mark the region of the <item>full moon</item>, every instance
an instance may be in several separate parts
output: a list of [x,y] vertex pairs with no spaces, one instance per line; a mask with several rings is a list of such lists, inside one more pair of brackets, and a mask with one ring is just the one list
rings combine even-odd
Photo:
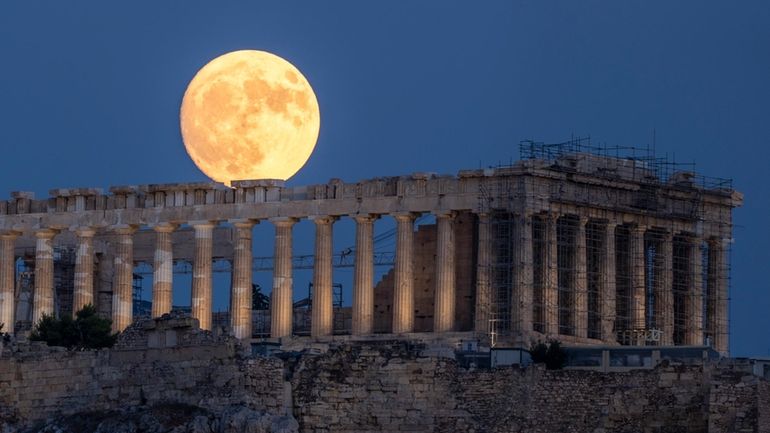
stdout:
[[228,53],[214,59],[197,72],[185,91],[180,112],[181,133],[187,153],[201,171],[214,180],[229,185],[235,180],[270,179],[286,180],[297,172],[305,163],[315,147],[320,127],[320,116],[318,103],[310,84],[297,68],[284,59],[265,51],[243,50]]

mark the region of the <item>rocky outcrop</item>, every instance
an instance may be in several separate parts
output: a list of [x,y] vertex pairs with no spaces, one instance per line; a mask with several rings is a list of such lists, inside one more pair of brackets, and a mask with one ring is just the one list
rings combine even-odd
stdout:
[[106,433],[276,433],[298,433],[298,424],[292,417],[266,414],[241,406],[233,406],[219,413],[211,412],[201,407],[178,404],[160,404],[155,406],[134,408],[115,411],[85,412],[52,419],[38,425],[19,430],[11,426],[6,426],[5,432],[46,433],[79,433],[83,432]]
[[666,364],[653,369],[614,373],[570,370],[550,371],[540,368],[464,369],[449,356],[453,353],[404,341],[355,342],[313,346],[313,350],[278,353],[274,356],[246,356],[233,338],[197,329],[194,322],[177,317],[138,323],[124,334],[117,347],[110,350],[75,352],[34,343],[15,344],[0,349],[0,433],[75,432],[350,432],[428,431],[433,432],[691,432],[770,432],[770,385],[763,379],[752,375],[750,365],[735,359],[696,365]]

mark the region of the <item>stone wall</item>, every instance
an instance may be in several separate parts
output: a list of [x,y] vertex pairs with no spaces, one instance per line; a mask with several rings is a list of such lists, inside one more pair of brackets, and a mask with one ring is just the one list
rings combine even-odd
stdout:
[[453,360],[422,356],[419,348],[404,343],[343,346],[323,356],[302,358],[293,376],[294,414],[300,424],[300,431],[314,432],[437,431],[466,432],[641,432],[645,431],[700,432],[767,431],[767,408],[760,410],[761,405],[767,401],[767,384],[736,365],[698,366],[669,365],[650,370],[606,374],[590,371],[505,368],[493,370],[462,370]]
[[95,351],[68,351],[61,348],[50,348],[41,343],[28,343],[4,348],[0,360],[0,404],[4,409],[0,413],[0,432],[3,421],[13,424],[19,420],[27,423],[87,411],[110,411],[172,402],[200,407],[212,411],[222,411],[231,406],[244,406],[272,414],[285,413],[284,398],[283,362],[276,358],[244,358],[238,355],[238,346],[229,338],[218,338],[207,332],[196,329],[198,322],[188,318],[167,320],[157,327],[153,321],[140,322],[127,329],[114,349]]
[[134,408],[153,408],[169,404],[184,405],[222,414],[239,407],[271,415],[292,414],[303,432],[379,432],[402,431],[460,432],[770,432],[770,384],[752,375],[746,364],[731,360],[708,365],[661,365],[657,369],[615,373],[570,370],[550,371],[538,367],[465,370],[451,358],[435,356],[452,352],[405,341],[364,342],[336,345],[325,350],[319,343],[313,351],[283,353],[276,357],[244,357],[234,339],[199,330],[194,318],[168,317],[139,323],[126,330],[115,349],[75,353],[34,344],[23,344],[2,348],[0,359],[0,431],[7,427],[29,425],[63,417],[89,418],[94,413],[123,413]]

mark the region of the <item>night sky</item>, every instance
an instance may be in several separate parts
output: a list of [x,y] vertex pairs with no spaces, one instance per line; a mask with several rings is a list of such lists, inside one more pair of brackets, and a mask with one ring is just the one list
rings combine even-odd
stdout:
[[[313,86],[321,106],[321,133],[314,154],[288,185],[319,184],[335,178],[351,181],[423,171],[452,174],[458,170],[507,163],[518,158],[518,141],[525,139],[555,142],[589,134],[595,144],[642,146],[655,145],[657,153],[695,164],[705,175],[734,178],[734,186],[745,194],[745,207],[736,210],[732,257],[731,350],[734,355],[770,355],[770,294],[766,268],[770,260],[770,168],[770,3],[763,1],[720,2],[708,1],[546,1],[449,2],[443,1],[212,2],[208,1],[52,2],[18,0],[0,2],[0,145],[3,151],[0,173],[0,197],[22,189],[44,197],[51,188],[206,181],[186,154],[180,138],[178,112],[184,89],[197,70],[214,57],[238,49],[259,49],[281,55],[301,70]],[[255,229],[255,255],[272,255],[272,226],[264,222]],[[312,223],[305,221],[296,226],[295,253],[312,253]],[[353,244],[354,223],[343,219],[335,227],[335,251]],[[180,277],[175,295],[176,303],[189,302],[189,281]],[[215,309],[226,309],[226,282],[218,280]],[[295,274],[297,298],[306,290],[310,272]],[[334,276],[350,291],[350,270],[337,270]],[[378,234],[393,226],[385,218],[376,224]],[[269,274],[260,274],[256,280],[269,288]]]

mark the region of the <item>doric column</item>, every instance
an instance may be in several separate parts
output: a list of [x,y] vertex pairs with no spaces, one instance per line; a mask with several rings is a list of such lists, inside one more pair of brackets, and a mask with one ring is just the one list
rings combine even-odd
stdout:
[[532,234],[532,214],[516,215],[514,229],[514,249],[513,256],[515,261],[513,294],[511,326],[514,333],[518,333],[520,338],[526,339],[528,333],[532,332],[532,315],[533,261]]
[[544,264],[546,268],[546,277],[544,280],[545,288],[544,292],[546,333],[549,335],[554,336],[559,334],[558,288],[558,255],[557,232],[558,214],[554,213],[549,213],[546,218],[546,231],[545,238],[546,260]]
[[311,319],[311,337],[331,336],[333,332],[333,316],[332,261],[333,257],[332,246],[332,239],[333,223],[336,218],[328,216],[311,217],[315,224],[316,230],[313,283]]
[[455,295],[456,291],[455,284],[455,244],[453,223],[455,215],[451,212],[436,213],[437,227],[436,274],[434,310],[434,332],[442,332],[453,331],[455,327]]
[[230,315],[232,332],[235,337],[241,339],[250,339],[252,335],[252,231],[255,221],[249,219],[231,220],[234,228],[234,262],[233,267]]
[[366,335],[373,333],[374,301],[373,270],[373,222],[375,217],[368,215],[358,215],[354,217],[356,224],[356,241],[352,319],[352,335]]
[[13,335],[15,326],[15,261],[14,248],[16,238],[21,234],[14,231],[5,231],[0,234],[0,321],[3,325],[2,331]]
[[198,319],[200,324],[200,328],[206,330],[211,330],[212,322],[212,263],[213,231],[215,223],[211,221],[189,222],[194,229],[195,235],[195,256],[193,270],[191,316]]
[[656,267],[662,271],[660,276],[656,276],[655,292],[655,303],[656,323],[662,333],[660,341],[661,345],[673,345],[674,319],[673,282],[673,237],[671,233],[666,233],[661,237],[658,252],[659,265]]
[[154,255],[153,283],[152,294],[152,317],[155,318],[171,312],[173,300],[173,255],[172,234],[177,225],[168,223],[162,223],[154,226],[153,228],[156,233],[156,243]]
[[292,229],[297,220],[291,218],[278,218],[270,220],[276,228],[275,242],[273,288],[271,295],[271,337],[276,338],[292,336],[293,311],[292,286]]
[[490,217],[488,213],[478,213],[478,232],[476,282],[475,323],[474,328],[476,333],[486,334],[490,332],[490,314],[492,306],[491,287],[490,282],[491,266]]
[[575,294],[574,299],[575,303],[573,312],[575,319],[575,336],[583,338],[588,338],[588,318],[587,263],[586,232],[586,227],[588,220],[586,217],[580,217],[577,224],[574,250],[575,254]]
[[614,326],[616,318],[616,264],[615,235],[616,223],[610,222],[606,225],[604,243],[604,251],[601,264],[602,276],[601,306],[602,310],[601,316],[602,320],[601,329],[603,341],[613,343],[617,341],[617,337],[614,331]]
[[52,315],[54,311],[53,265],[53,252],[52,239],[56,235],[57,231],[49,229],[42,229],[35,232],[36,240],[35,279],[35,289],[33,305],[33,314],[32,318],[33,326],[41,319],[43,315]]
[[727,250],[725,246],[726,241],[720,238],[711,238],[709,241],[709,267],[708,271],[709,277],[708,283],[709,291],[709,310],[710,316],[708,321],[714,349],[726,356],[729,350],[728,283],[728,263]]
[[397,222],[397,237],[396,250],[395,279],[393,295],[393,310],[392,333],[407,333],[413,331],[414,321],[413,265],[414,213],[400,213],[393,215]]
[[124,226],[115,226],[114,231],[117,236],[115,248],[113,283],[112,318],[112,324],[113,332],[121,332],[133,322],[133,240],[132,236],[136,229],[132,226]]
[[645,302],[646,298],[645,271],[645,254],[644,237],[646,229],[643,225],[636,225],[630,229],[630,242],[631,254],[630,254],[632,278],[631,285],[631,292],[630,319],[631,327],[635,329],[644,329],[646,325],[645,320]]
[[702,249],[701,251],[702,239],[696,236],[690,239],[689,250],[689,282],[687,299],[689,304],[687,319],[686,334],[686,343],[690,345],[701,345],[704,343],[703,338],[703,291],[702,268]]
[[91,228],[79,228],[75,230],[78,240],[75,268],[73,295],[73,302],[72,313],[74,317],[77,312],[85,306],[94,304],[93,291],[93,282],[94,270],[93,272],[94,259],[93,238],[95,234],[95,230]]

